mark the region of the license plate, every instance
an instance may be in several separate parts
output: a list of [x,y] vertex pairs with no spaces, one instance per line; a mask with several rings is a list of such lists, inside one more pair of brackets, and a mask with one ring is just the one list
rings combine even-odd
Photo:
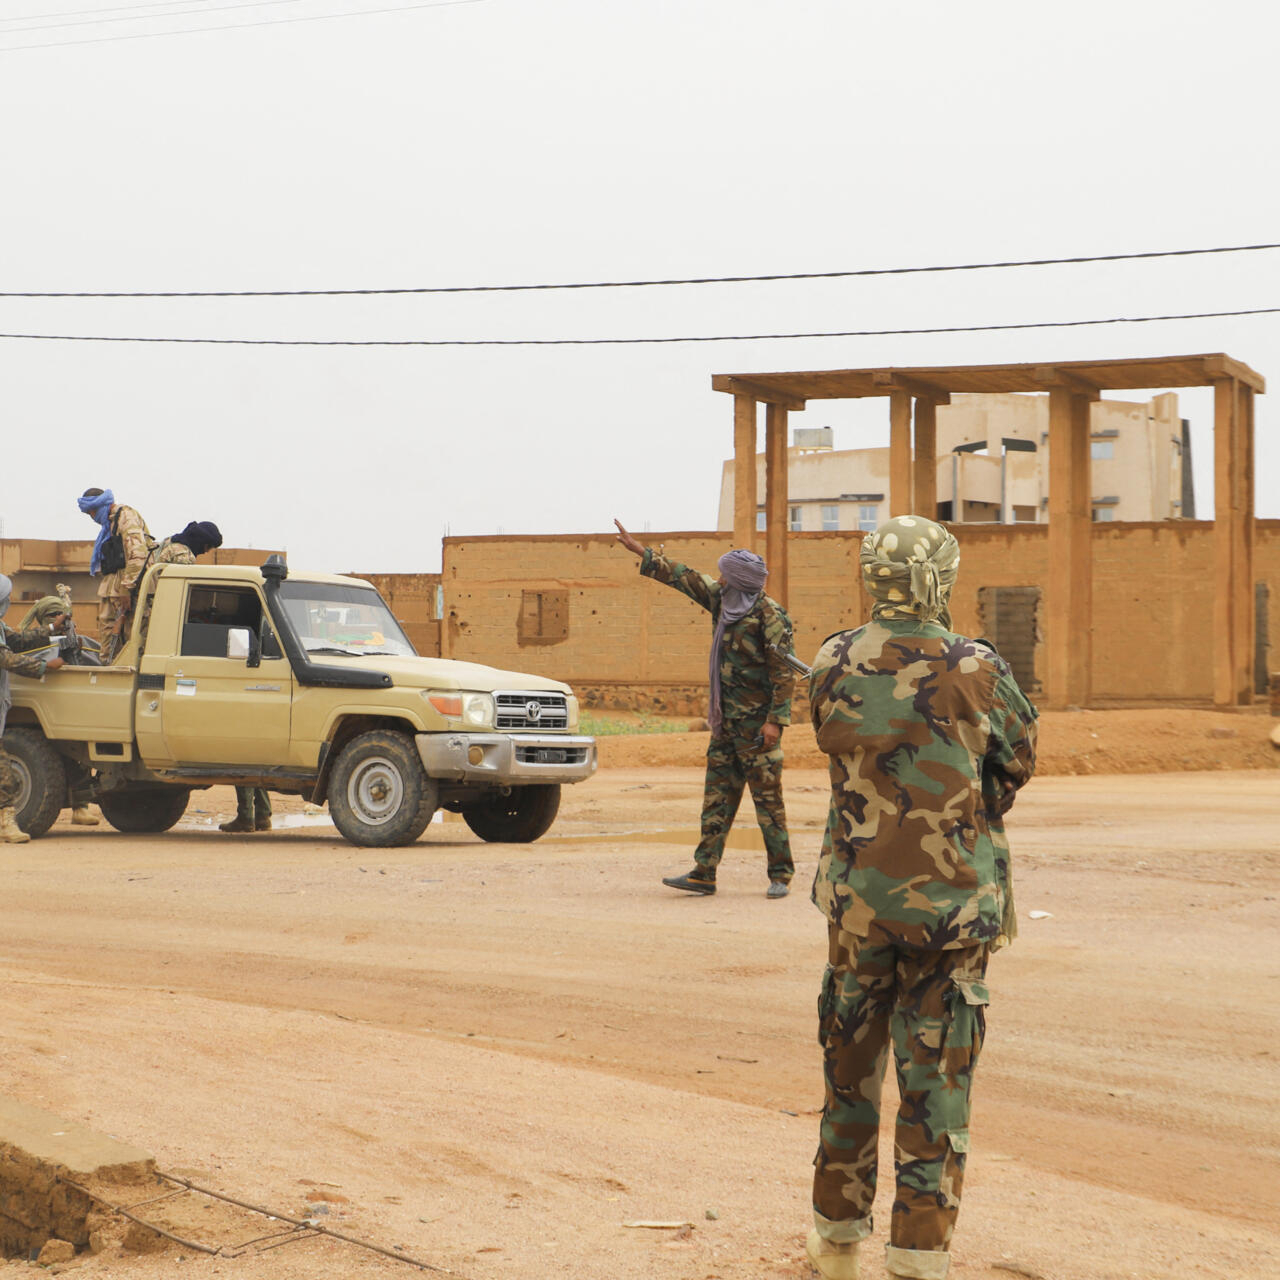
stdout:
[[535,762],[545,764],[567,763],[568,754],[567,749],[543,748],[535,750]]

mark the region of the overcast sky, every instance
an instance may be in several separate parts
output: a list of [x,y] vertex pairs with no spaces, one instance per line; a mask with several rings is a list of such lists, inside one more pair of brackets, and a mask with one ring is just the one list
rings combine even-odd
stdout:
[[[1279,241],[1274,85],[1280,9],[1266,3],[965,3],[863,4],[848,0],[493,0],[384,12],[406,0],[192,0],[121,8],[119,0],[4,0],[0,33],[1,290],[260,290],[591,281],[818,271]],[[230,545],[285,546],[295,566],[368,571],[438,570],[442,535],[603,531],[616,513],[638,530],[710,529],[716,523],[721,461],[732,452],[732,400],[709,389],[713,372],[1101,358],[1226,351],[1280,385],[1280,316],[1007,333],[586,347],[290,348],[0,340],[5,453],[0,475],[4,537],[85,538],[95,531],[74,500],[87,485],[111,487],[163,537],[193,518],[216,519]],[[395,298],[154,300],[0,300],[2,333],[341,339],[606,338],[974,325],[1280,306],[1280,250],[1204,258],[839,281]],[[886,405],[815,402],[792,426],[835,425],[837,448],[884,444]],[[1195,431],[1199,511],[1211,511],[1211,395],[1197,391],[1181,398]],[[1258,404],[1258,512],[1280,517],[1270,396]],[[128,39],[120,36],[247,23],[242,29]]]

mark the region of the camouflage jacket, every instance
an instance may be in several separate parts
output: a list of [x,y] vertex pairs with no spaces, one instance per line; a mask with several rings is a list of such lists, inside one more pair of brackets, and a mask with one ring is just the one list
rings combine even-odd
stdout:
[[114,528],[122,538],[126,563],[124,568],[115,573],[104,575],[98,589],[98,597],[128,597],[146,566],[155,543],[141,515],[131,507],[116,504],[111,509],[107,528]]
[[812,899],[839,928],[880,945],[900,944],[929,949],[951,948],[1012,937],[1011,866],[1001,818],[1016,791],[1034,772],[1037,711],[1021,691],[1004,660],[990,647],[932,624],[884,620],[829,637],[816,656],[810,687],[812,717],[820,748],[830,756],[832,800]]
[[18,632],[0,623],[0,670],[39,679],[45,672],[46,663],[43,659],[25,656],[25,650],[45,647],[51,642],[48,632],[34,629]]
[[171,538],[165,538],[160,544],[152,558],[152,564],[162,564],[171,563],[192,565],[196,563],[196,558],[190,549],[183,544],[174,542]]
[[[767,646],[773,644],[784,654],[792,651],[792,622],[782,606],[763,593],[748,613],[725,629],[720,671],[722,710],[726,734],[754,736],[765,721],[783,725],[791,723],[791,703],[796,675],[777,652],[771,652]],[[640,563],[640,573],[674,588],[711,612],[713,634],[719,616],[721,589],[716,579],[671,560],[647,547]]]

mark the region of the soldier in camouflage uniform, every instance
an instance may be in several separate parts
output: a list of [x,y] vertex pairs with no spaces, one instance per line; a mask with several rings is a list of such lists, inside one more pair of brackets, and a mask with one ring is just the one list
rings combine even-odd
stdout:
[[830,757],[832,801],[812,898],[829,920],[829,959],[818,1007],[826,1092],[814,1178],[815,1227],[806,1246],[811,1261],[826,1280],[857,1280],[859,1243],[872,1232],[881,1084],[891,1044],[902,1097],[895,1132],[896,1191],[886,1258],[889,1276],[944,1280],[969,1144],[970,1088],[985,1029],[988,953],[1014,934],[1011,876],[1002,816],[1034,770],[1037,713],[994,648],[951,632],[948,602],[960,555],[954,536],[929,519],[910,515],[892,520],[862,541],[861,569],[873,602],[871,623],[828,638],[816,658],[809,691],[818,744]]
[[709,742],[700,841],[695,852],[695,867],[687,874],[663,879],[666,886],[708,895],[716,891],[716,871],[745,786],[750,789],[766,850],[770,898],[786,897],[794,873],[781,786],[781,728],[789,722],[795,675],[782,656],[792,651],[792,623],[784,609],[762,591],[767,570],[762,559],[750,552],[734,550],[721,558],[719,579],[691,569],[641,545],[616,521],[622,545],[641,557],[640,573],[679,590],[711,613],[714,638],[709,662],[711,738]]
[[[78,500],[78,507],[100,525],[100,530],[92,555],[90,571],[93,576],[103,575],[98,588],[99,604],[99,633],[105,663],[112,662],[123,646],[125,631],[132,612],[137,585],[155,548],[155,543],[141,515],[133,508],[115,503],[112,491],[90,488]],[[121,569],[104,573],[101,558],[104,543],[115,533],[122,539],[125,563]]]
[[[44,660],[29,656],[10,648],[10,640],[23,647],[35,647],[28,644],[28,636],[41,643],[47,637],[31,632],[16,633],[0,623],[0,843],[26,843],[30,837],[18,827],[14,807],[20,788],[10,758],[3,748],[2,735],[11,700],[9,690],[9,675],[10,671],[38,679],[48,670],[56,670],[65,664],[59,656]],[[12,588],[9,577],[0,574],[0,619],[8,609]]]

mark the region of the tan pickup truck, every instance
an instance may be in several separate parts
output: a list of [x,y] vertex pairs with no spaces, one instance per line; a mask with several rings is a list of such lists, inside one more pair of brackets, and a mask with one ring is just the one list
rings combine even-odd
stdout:
[[374,587],[350,576],[290,573],[281,556],[271,556],[261,567],[164,565],[150,569],[143,581],[131,634],[113,666],[67,666],[40,679],[12,677],[13,704],[3,742],[19,773],[18,824],[34,836],[45,834],[67,802],[67,760],[92,771],[95,799],[110,824],[125,832],[162,832],[184,814],[191,790],[218,784],[253,785],[325,802],[342,836],[361,846],[398,846],[416,841],[438,808],[458,812],[474,832],[487,841],[528,842],[547,832],[558,810],[561,784],[586,780],[596,769],[595,739],[577,734],[579,704],[566,684],[474,664],[418,656]]

